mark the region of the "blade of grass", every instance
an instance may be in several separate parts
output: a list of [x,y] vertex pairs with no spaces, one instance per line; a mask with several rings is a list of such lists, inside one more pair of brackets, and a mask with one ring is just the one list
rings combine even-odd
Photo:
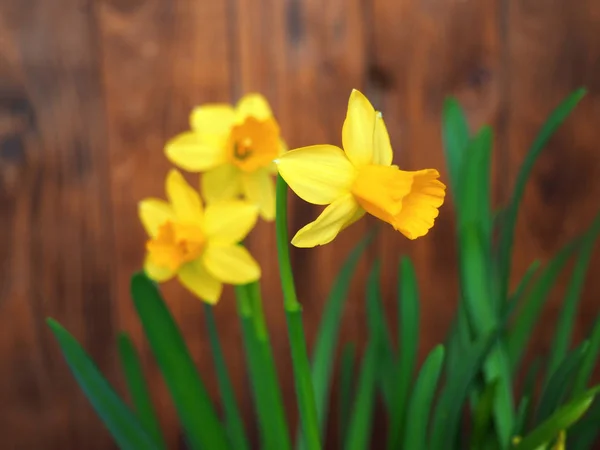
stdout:
[[427,439],[428,425],[433,399],[441,372],[444,359],[444,346],[438,345],[430,352],[423,365],[418,375],[408,406],[408,412],[405,418],[410,418],[410,426],[405,426],[404,444],[402,449],[419,450],[427,450]]
[[217,327],[212,308],[210,304],[204,304],[205,319],[208,332],[212,355],[214,360],[220,394],[224,409],[225,424],[232,449],[248,450],[250,447],[247,439],[242,417],[241,416],[227,367],[218,335]]
[[593,251],[595,242],[600,232],[600,215],[598,215],[589,229],[586,233],[581,244],[571,279],[568,286],[561,313],[558,317],[558,321],[550,354],[549,365],[547,372],[547,382],[558,367],[560,363],[564,358],[571,343],[571,337],[577,312],[577,308]]
[[508,355],[511,365],[511,372],[516,373],[529,339],[538,320],[539,315],[558,276],[565,266],[569,258],[578,247],[580,240],[575,239],[562,248],[556,256],[550,261],[536,280],[529,292],[523,300],[523,306],[506,338]]
[[145,379],[143,373],[142,365],[137,352],[131,340],[126,333],[121,333],[118,338],[118,346],[121,363],[127,386],[135,412],[140,422],[146,431],[150,434],[157,446],[162,449],[166,449],[166,444],[160,428],[159,422],[152,404],[151,396]]
[[238,315],[241,323],[243,340],[248,368],[248,372],[254,400],[254,405],[258,418],[262,447],[269,449],[274,448],[285,450],[291,448],[291,444],[280,393],[276,372],[269,357],[271,350],[262,328],[261,321],[256,319],[253,311],[251,293],[247,285],[235,286]]
[[[323,440],[325,425],[327,421],[332,372],[344,305],[350,288],[350,283],[358,265],[359,261],[365,250],[372,241],[375,235],[372,231],[360,241],[352,250],[344,262],[335,280],[325,305],[314,346],[312,361],[312,377],[321,438]],[[299,434],[299,448],[304,448],[304,441],[303,434]]]
[[404,415],[415,370],[417,358],[419,331],[419,296],[417,282],[414,267],[410,259],[405,256],[400,259],[398,278],[398,324],[399,330],[398,337],[399,359],[396,372],[398,380],[393,392],[393,396],[391,400],[390,429],[388,436],[387,449],[398,448],[402,441],[403,433]]
[[[468,346],[462,353],[462,358],[454,371],[448,373],[446,382],[436,406],[432,422],[430,448],[434,449],[443,448],[449,442],[454,442],[459,432],[459,427],[463,409],[471,387],[480,371],[487,356],[499,335],[499,331],[496,331]],[[451,362],[449,360],[446,365],[449,370]]]
[[348,433],[352,404],[354,400],[354,375],[355,353],[355,349],[354,345],[348,343],[343,348],[341,361],[339,391],[339,441],[344,442],[345,438]]
[[600,314],[596,319],[596,320],[589,338],[589,350],[584,357],[579,370],[575,378],[573,390],[573,396],[578,396],[584,392],[593,372],[595,366],[597,362],[598,356],[600,353]]
[[376,377],[378,365],[377,357],[380,346],[379,336],[375,336],[370,339],[362,361],[354,403],[344,449],[349,450],[368,450],[371,436],[372,420],[376,387]]
[[119,397],[113,388],[103,376],[85,351],[71,334],[53,319],[48,318],[47,323],[58,342],[64,357],[80,387],[105,425],[120,448],[124,450],[153,449],[158,449],[150,436],[145,430],[134,414]]
[[503,219],[499,248],[499,263],[501,298],[506,298],[508,290],[511,265],[511,260],[514,236],[518,212],[528,179],[535,163],[541,152],[556,130],[566,119],[585,94],[586,90],[581,88],[571,94],[550,114],[528,152],[524,161],[519,171],[511,199]]
[[577,372],[584,357],[589,348],[589,342],[584,342],[578,349],[568,354],[561,363],[550,378],[544,388],[541,396],[536,419],[536,424],[540,424],[552,414],[556,411],[567,394],[572,384],[574,377],[574,373]]
[[394,352],[391,335],[383,308],[380,287],[380,260],[376,260],[368,276],[367,285],[367,322],[371,336],[377,336],[378,341],[380,346],[378,380],[381,385],[384,400],[389,411],[393,401],[393,396],[395,376],[395,361]]
[[309,450],[320,450],[321,446],[318,417],[307,349],[302,320],[302,307],[297,298],[289,253],[289,241],[287,219],[287,200],[288,186],[282,177],[278,174],[276,188],[276,235],[281,284],[283,293],[284,305],[288,328],[288,334],[291,350],[295,385],[302,427],[302,432],[306,440],[306,445]]
[[131,292],[135,306],[146,336],[171,395],[190,446],[193,450],[210,448],[216,450],[227,449],[228,445],[226,435],[209,395],[199,375],[185,343],[173,318],[154,283],[143,273],[136,273],[131,280]]
[[463,162],[464,155],[468,147],[470,138],[468,124],[463,110],[457,99],[449,97],[445,99],[442,116],[442,131],[445,154],[450,180],[452,195],[456,198],[460,176],[460,172]]

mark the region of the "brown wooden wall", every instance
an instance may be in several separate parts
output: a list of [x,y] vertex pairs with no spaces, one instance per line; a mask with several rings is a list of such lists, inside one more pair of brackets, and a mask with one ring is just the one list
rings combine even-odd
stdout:
[[[258,90],[270,100],[291,147],[317,143],[339,143],[349,90],[359,88],[384,112],[396,152],[395,162],[409,169],[438,166],[445,175],[440,136],[440,113],[444,96],[454,94],[463,102],[473,128],[488,122],[496,128],[494,197],[497,202],[505,201],[520,162],[544,117],[570,91],[584,84],[591,92],[552,141],[535,168],[520,217],[513,274],[520,276],[535,257],[546,260],[556,249],[588,225],[600,205],[600,2],[593,0],[1,0],[0,5],[0,431],[3,449],[112,449],[109,438],[70,375],[43,321],[48,315],[57,318],[85,344],[110,380],[121,386],[114,342],[119,329],[131,332],[143,353],[163,422],[173,449],[178,438],[173,409],[145,344],[128,296],[129,276],[140,267],[145,236],[136,216],[136,202],[145,196],[160,195],[168,164],[161,150],[166,139],[185,129],[191,107],[209,101],[233,101],[247,91]],[[385,298],[392,315],[396,262],[403,252],[414,257],[422,294],[422,355],[443,338],[454,310],[457,282],[452,203],[446,203],[434,229],[426,238],[412,243],[386,228],[368,257],[383,257]],[[313,336],[332,277],[345,253],[369,225],[363,220],[325,248],[293,251],[308,336]],[[276,268],[273,225],[262,223],[251,238],[251,247],[263,265],[266,308],[289,409],[295,404]],[[164,289],[208,385],[215,387],[200,303],[173,284]],[[220,330],[241,401],[251,418],[250,401],[244,379],[243,353],[230,289],[217,308]],[[345,314],[344,340],[365,341],[363,291],[367,265],[363,263]],[[595,252],[575,335],[579,340],[600,309],[600,252]],[[536,341],[536,350],[548,349],[561,296],[556,295]],[[295,230],[317,214],[316,208],[293,199],[292,225]]]

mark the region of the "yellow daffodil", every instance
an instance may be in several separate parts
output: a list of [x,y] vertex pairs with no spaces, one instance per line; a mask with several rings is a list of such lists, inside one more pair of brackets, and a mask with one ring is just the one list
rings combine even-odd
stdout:
[[359,219],[367,212],[390,224],[409,239],[415,239],[425,235],[433,225],[445,196],[445,185],[438,180],[439,174],[437,170],[403,171],[392,165],[393,153],[386,127],[381,114],[375,111],[368,99],[357,90],[353,90],[349,100],[347,115],[342,130],[343,150],[333,145],[315,145],[286,152],[276,160],[279,172],[292,190],[305,201],[319,205],[329,205],[315,221],[300,229],[293,239],[292,244],[298,247],[312,247],[329,243],[341,231]]
[[227,104],[208,104],[197,107],[192,111],[190,118],[191,130],[174,137],[166,144],[165,151],[168,158],[176,165],[190,172],[203,172],[201,185],[203,196],[209,204],[214,201],[243,197],[259,206],[261,216],[266,220],[273,220],[275,213],[275,199],[273,174],[277,172],[272,161],[284,151],[284,144],[280,136],[280,129],[265,98],[258,94],[246,94],[234,107]]
[[212,203],[204,208],[198,192],[191,187],[177,170],[173,169],[169,173],[166,180],[166,191],[168,202],[158,199],[145,199],[139,203],[139,217],[149,237],[146,245],[147,253],[144,266],[145,271],[150,278],[158,282],[167,281],[176,275],[181,283],[194,294],[209,304],[215,304],[221,295],[222,283],[235,284],[245,284],[256,280],[261,276],[260,267],[245,248],[237,243],[244,239],[255,224],[258,217],[258,211],[255,205],[239,200],[229,200]]

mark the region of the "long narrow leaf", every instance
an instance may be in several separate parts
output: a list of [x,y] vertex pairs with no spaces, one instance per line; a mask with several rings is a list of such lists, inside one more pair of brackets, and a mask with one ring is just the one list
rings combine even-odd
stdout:
[[217,327],[213,311],[211,305],[205,304],[204,308],[206,324],[217,377],[220,394],[224,409],[225,423],[232,448],[246,450],[250,448],[237,402],[219,339]]
[[473,429],[471,435],[471,450],[479,450],[487,447],[487,443],[486,439],[490,431],[493,427],[493,418],[494,398],[496,394],[498,383],[496,379],[486,385],[480,397],[474,412],[473,423]]
[[445,154],[450,180],[452,190],[452,194],[456,197],[458,190],[458,186],[461,174],[460,173],[465,152],[469,144],[469,133],[468,124],[463,109],[456,99],[452,98],[447,98],[444,103],[442,118],[442,125],[443,139]]
[[220,450],[228,448],[227,438],[208,393],[198,373],[184,341],[172,316],[154,283],[141,272],[132,276],[131,289],[133,300],[147,338],[168,387],[190,446],[195,450],[208,449]]
[[559,316],[549,361],[549,367],[547,373],[549,378],[564,358],[571,343],[571,337],[576,317],[578,304],[590,261],[594,248],[594,244],[600,232],[600,215],[598,215],[589,230],[583,238],[570,282],[568,286],[562,310]]
[[48,318],[47,322],[59,344],[62,352],[76,380],[95,410],[102,420],[121,449],[125,450],[152,449],[159,449],[133,413],[119,397],[113,388],[103,376],[85,351],[71,334],[53,319]]
[[166,444],[162,434],[157,416],[153,406],[148,386],[144,377],[141,363],[136,350],[130,338],[123,332],[118,339],[118,345],[121,362],[127,385],[136,414],[140,422],[147,432],[153,437],[154,441],[159,448],[166,449]]
[[348,432],[349,425],[351,414],[351,409],[354,398],[354,375],[355,353],[355,347],[351,344],[346,344],[342,352],[340,372],[339,395],[339,406],[338,410],[339,414],[339,441],[343,443]]
[[428,426],[432,403],[442,369],[444,358],[444,347],[439,345],[430,352],[420,371],[412,394],[409,403],[406,418],[411,421],[405,428],[405,433],[403,449],[418,450],[427,450],[427,438]]
[[369,447],[369,441],[371,437],[372,420],[374,404],[376,383],[378,349],[380,348],[379,336],[374,336],[369,342],[362,362],[352,414],[345,443],[345,450],[367,450]]
[[505,298],[508,290],[513,242],[518,212],[528,179],[535,163],[541,152],[556,130],[566,119],[585,94],[586,90],[581,88],[571,94],[552,112],[544,124],[529,150],[517,176],[516,182],[510,202],[503,219],[501,238],[499,249],[499,265],[501,280],[501,298]]
[[593,372],[599,356],[600,354],[600,314],[596,320],[589,338],[589,349],[584,358],[581,364],[580,369],[575,378],[573,390],[573,396],[581,395],[584,392]]
[[[335,280],[327,300],[315,341],[312,360],[312,376],[320,431],[322,440],[325,426],[327,421],[332,372],[344,305],[350,288],[350,283],[359,261],[365,250],[374,238],[373,232],[364,237],[352,250],[344,262]],[[303,448],[303,442],[299,445]]]
[[534,260],[529,267],[519,283],[514,293],[510,297],[505,307],[504,314],[508,319],[517,308],[520,302],[528,291],[535,276],[541,266],[541,262],[538,260]]
[[572,450],[593,450],[593,446],[600,434],[600,398],[596,397],[592,405],[582,418],[573,425],[568,435],[567,449]]

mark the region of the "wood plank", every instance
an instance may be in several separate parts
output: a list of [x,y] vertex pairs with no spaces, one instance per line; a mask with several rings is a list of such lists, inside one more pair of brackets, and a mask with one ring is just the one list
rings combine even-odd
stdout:
[[[173,406],[145,340],[129,296],[129,277],[141,268],[146,237],[137,217],[137,201],[150,196],[164,197],[164,177],[171,166],[163,153],[164,143],[171,137],[189,128],[188,116],[193,106],[203,103],[229,100],[231,85],[227,2],[223,0],[210,2],[149,0],[145,1],[105,1],[99,7],[102,38],[103,69],[108,115],[108,133],[115,231],[117,248],[114,256],[117,266],[117,305],[120,325],[132,335],[146,362],[145,367],[170,448],[177,448],[180,434]],[[217,396],[213,365],[204,329],[201,304],[175,282],[164,285],[163,293],[182,330],[191,352],[210,391]],[[223,345],[229,349],[231,340],[239,337],[237,329],[223,331]],[[218,309],[234,310],[230,293],[223,299]],[[198,176],[190,176],[189,180],[196,185]],[[244,373],[237,364],[237,374]]]
[[67,327],[86,346],[102,370],[112,378],[114,352],[105,344],[113,341],[111,251],[113,244],[111,230],[106,161],[103,93],[99,75],[95,19],[91,5],[69,0],[53,2],[3,2],[0,6],[0,200],[3,233],[0,254],[3,270],[0,294],[0,327],[2,334],[0,353],[3,381],[0,391],[0,429],[5,448],[110,448],[111,440],[77,386],[44,322],[45,316],[53,316]]
[[[560,247],[585,229],[600,210],[600,159],[598,155],[598,120],[600,109],[600,36],[597,31],[600,26],[600,4],[593,0],[585,0],[575,3],[509,0],[508,5],[510,26],[508,54],[509,99],[510,104],[508,156],[510,160],[510,179],[514,181],[519,167],[540,127],[552,110],[571,92],[581,86],[586,86],[590,92],[551,140],[536,164],[526,191],[519,217],[513,262],[513,275],[520,276],[535,256],[547,262]],[[600,280],[592,275],[600,270],[600,252],[596,250],[592,259],[578,314],[573,337],[577,343],[582,339],[599,312]],[[536,338],[529,353],[549,352],[554,331],[554,325],[560,313],[564,290],[568,282],[568,277],[562,276],[541,321],[545,326],[538,327]]]

